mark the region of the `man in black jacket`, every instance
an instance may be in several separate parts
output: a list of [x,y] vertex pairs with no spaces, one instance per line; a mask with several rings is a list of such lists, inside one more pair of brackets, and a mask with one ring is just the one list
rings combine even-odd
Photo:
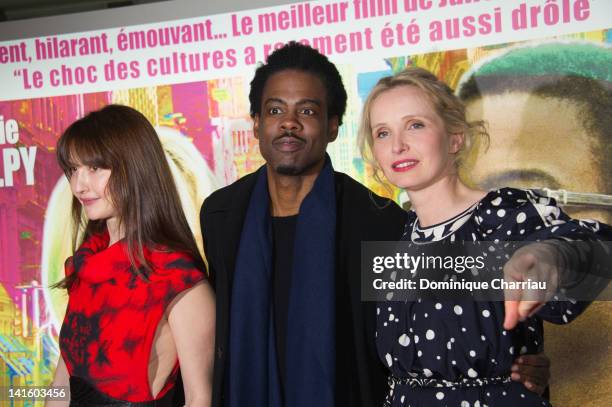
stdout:
[[[346,106],[346,93],[336,67],[315,49],[292,42],[270,55],[266,64],[257,69],[249,95],[255,135],[267,164],[257,171],[214,193],[204,201],[200,217],[211,281],[217,296],[216,337],[213,406],[380,406],[387,390],[387,371],[378,358],[375,346],[375,304],[360,300],[360,247],[362,241],[395,241],[401,237],[406,213],[394,203],[378,196],[346,175],[334,171],[325,152],[328,143],[336,139]],[[547,368],[522,367],[522,380],[540,381],[537,377],[546,378]],[[532,364],[548,363],[539,359]]]

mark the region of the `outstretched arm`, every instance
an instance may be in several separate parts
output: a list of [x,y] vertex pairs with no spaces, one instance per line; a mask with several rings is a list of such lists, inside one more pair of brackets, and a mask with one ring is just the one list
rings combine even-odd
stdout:
[[[512,329],[519,322],[536,313],[545,320],[559,324],[568,323],[579,315],[588,306],[589,301],[577,301],[572,298],[574,293],[583,299],[587,295],[591,301],[605,288],[610,280],[610,262],[611,258],[605,243],[595,240],[570,241],[558,240],[547,240],[540,242],[532,243],[517,250],[504,267],[504,280],[509,281],[532,281],[546,282],[546,290],[506,290],[504,329]],[[560,289],[566,293],[565,298],[559,298]]]

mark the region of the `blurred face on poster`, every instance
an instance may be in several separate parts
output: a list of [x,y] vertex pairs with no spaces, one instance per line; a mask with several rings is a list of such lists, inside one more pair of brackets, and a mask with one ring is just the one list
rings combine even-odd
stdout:
[[612,72],[608,69],[612,61],[612,54],[609,49],[592,43],[553,43],[519,47],[488,60],[465,75],[458,88],[458,94],[465,103],[469,120],[484,120],[488,126],[490,137],[489,146],[479,145],[462,170],[464,179],[485,189],[507,186],[527,188],[547,188],[565,193],[600,194],[595,205],[569,200],[565,210],[576,218],[590,218],[610,223],[612,219],[612,207],[608,204],[611,200],[612,184],[610,177],[612,144],[610,139],[612,124]]
[[[602,147],[600,138],[586,127],[583,112],[584,107],[564,99],[535,96],[522,92],[511,92],[500,95],[487,95],[467,104],[467,115],[469,120],[485,120],[488,124],[491,138],[489,147],[479,155],[466,175],[472,182],[484,188],[489,189],[504,185],[513,187],[563,189],[568,191],[606,194],[606,164],[600,156]],[[609,223],[611,219],[609,211],[580,207],[573,207],[568,210],[579,218],[595,218]]]

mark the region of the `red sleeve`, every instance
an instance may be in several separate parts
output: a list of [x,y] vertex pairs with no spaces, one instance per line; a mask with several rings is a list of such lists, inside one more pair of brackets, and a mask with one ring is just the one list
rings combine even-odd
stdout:
[[151,282],[154,296],[159,300],[163,301],[164,310],[166,309],[177,295],[195,285],[206,278],[205,271],[197,268],[195,262],[189,255],[179,252],[159,252],[153,256],[152,260],[154,271],[149,277]]

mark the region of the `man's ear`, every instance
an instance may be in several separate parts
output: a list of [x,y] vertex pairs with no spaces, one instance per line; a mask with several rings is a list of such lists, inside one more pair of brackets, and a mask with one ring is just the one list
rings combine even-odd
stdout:
[[260,115],[256,114],[252,116],[253,124],[253,129],[254,137],[257,139],[259,139],[258,135],[259,123],[259,116]]
[[339,130],[339,120],[338,116],[331,116],[333,117],[329,118],[328,125],[328,142],[332,142],[337,138]]
[[450,134],[450,140],[449,153],[451,154],[455,154],[459,152],[462,148],[464,146],[465,140],[465,134],[463,133],[454,133]]

